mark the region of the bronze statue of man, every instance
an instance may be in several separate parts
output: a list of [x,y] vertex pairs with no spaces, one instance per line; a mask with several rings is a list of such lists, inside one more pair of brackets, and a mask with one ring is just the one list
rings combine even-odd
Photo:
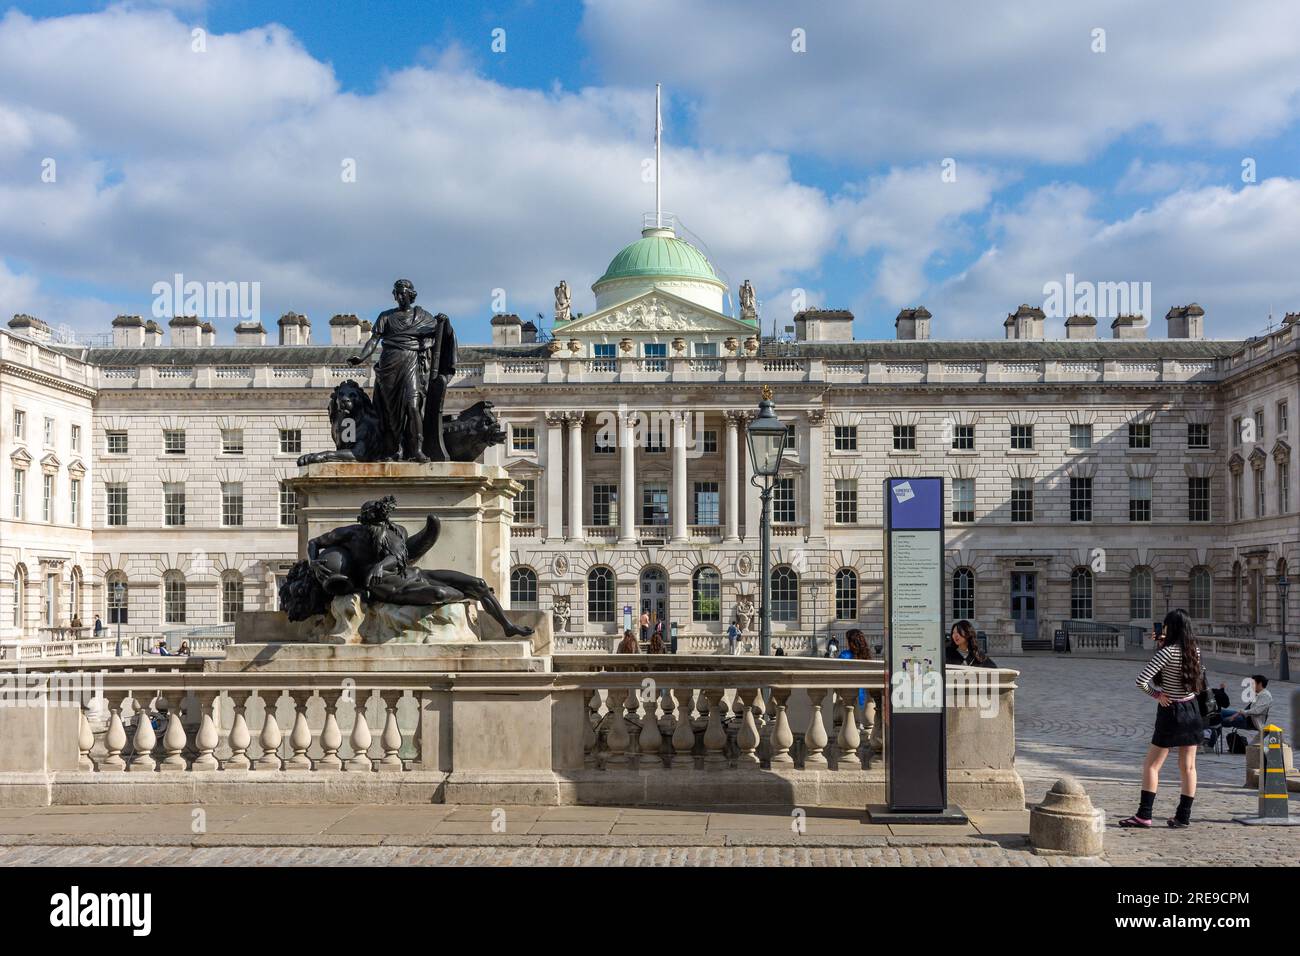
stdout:
[[379,417],[385,450],[380,459],[421,462],[449,460],[442,431],[444,397],[456,365],[456,343],[450,320],[445,314],[433,315],[415,304],[417,293],[409,279],[399,279],[393,286],[393,295],[398,307],[381,313],[361,354],[348,359],[350,364],[359,365],[370,357],[381,343],[383,347],[375,371],[374,401]]

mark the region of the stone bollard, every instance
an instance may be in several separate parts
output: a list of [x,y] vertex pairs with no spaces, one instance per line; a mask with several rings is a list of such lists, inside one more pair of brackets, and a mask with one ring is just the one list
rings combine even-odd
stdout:
[[1081,783],[1072,778],[1063,778],[1054,783],[1041,804],[1030,809],[1030,842],[1035,853],[1042,855],[1099,856],[1103,852],[1104,834],[1104,812],[1093,806]]

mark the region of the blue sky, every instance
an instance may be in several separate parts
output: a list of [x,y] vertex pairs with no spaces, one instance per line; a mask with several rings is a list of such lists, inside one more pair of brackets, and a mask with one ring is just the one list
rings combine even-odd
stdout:
[[[1300,173],[1300,11],[1276,4],[1100,0],[1090,5],[938,2],[921,12],[844,3],[799,10],[777,0],[463,4],[380,2],[344,4],[195,1],[166,4],[15,3],[0,21],[0,311],[26,311],[79,333],[103,333],[115,313],[151,314],[154,283],[172,278],[259,283],[264,324],[291,308],[311,315],[320,337],[332,312],[377,313],[397,273],[414,278],[425,304],[454,315],[466,340],[484,340],[494,300],[525,316],[549,312],[552,285],[567,277],[579,310],[591,309],[588,285],[637,230],[654,192],[639,174],[650,149],[654,82],[666,86],[664,204],[700,235],[731,280],[753,279],[768,327],[788,324],[794,302],[854,309],[859,338],[890,337],[898,308],[923,303],[933,312],[936,338],[1000,338],[1002,318],[1022,301],[1041,305],[1046,282],[1149,282],[1154,337],[1169,306],[1201,302],[1211,337],[1245,337],[1300,306]],[[356,181],[343,184],[336,170],[352,160]],[[205,49],[192,50],[194,28],[205,30]],[[492,49],[496,29],[504,30],[505,52]],[[223,341],[235,322],[215,317]]]

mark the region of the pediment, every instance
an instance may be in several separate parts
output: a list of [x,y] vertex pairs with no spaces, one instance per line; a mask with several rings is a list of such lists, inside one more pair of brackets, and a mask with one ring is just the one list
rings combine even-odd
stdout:
[[85,468],[80,459],[74,459],[68,466],[68,470],[71,475],[78,477],[84,476],[85,472]]
[[47,453],[40,461],[43,470],[48,473],[57,473],[61,464],[58,458],[52,453]]
[[23,447],[18,447],[10,455],[11,461],[15,467],[25,468],[30,465],[32,460],[30,455]]
[[574,320],[555,330],[557,338],[570,335],[614,333],[723,333],[747,337],[757,334],[753,326],[670,293],[658,289],[648,291],[629,300]]

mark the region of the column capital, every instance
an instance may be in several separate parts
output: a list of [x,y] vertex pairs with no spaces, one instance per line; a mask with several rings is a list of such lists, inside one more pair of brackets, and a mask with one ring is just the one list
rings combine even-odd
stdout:
[[584,423],[586,416],[586,411],[572,410],[565,412],[563,416],[571,428],[580,428]]
[[824,422],[826,414],[825,409],[821,408],[807,409],[805,413],[809,425],[820,425]]
[[558,411],[550,411],[545,414],[545,418],[547,426],[556,427],[561,426],[564,422],[566,417],[566,413]]

